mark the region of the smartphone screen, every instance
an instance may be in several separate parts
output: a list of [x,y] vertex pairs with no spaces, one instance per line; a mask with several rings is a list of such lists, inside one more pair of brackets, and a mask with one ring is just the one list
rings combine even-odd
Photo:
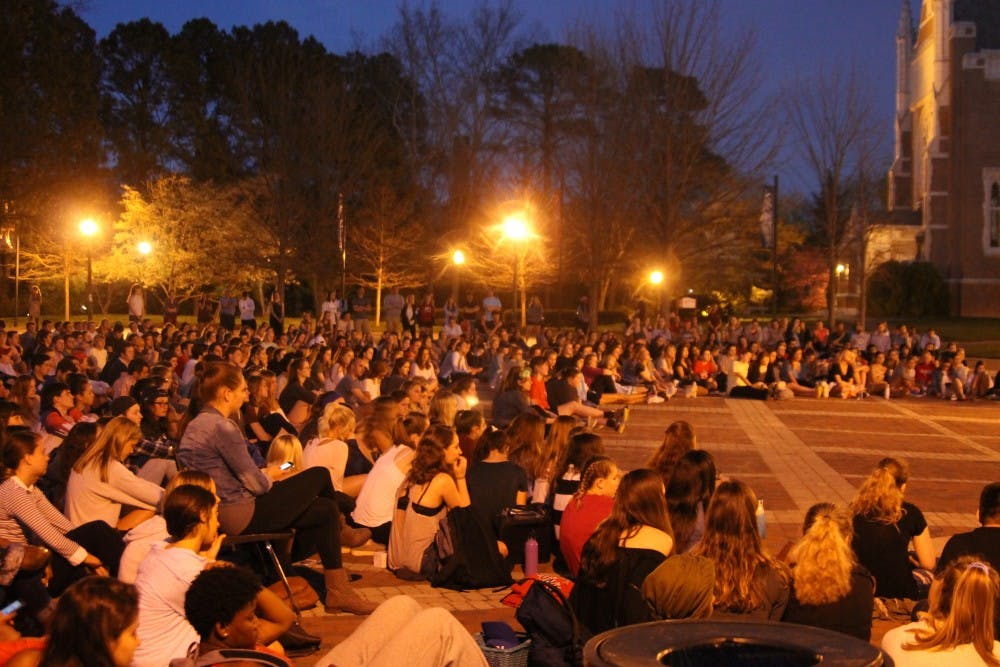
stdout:
[[23,602],[19,600],[15,600],[1,609],[0,610],[0,615],[8,615],[14,612],[23,607]]
[[292,468],[293,466],[293,462],[289,461],[286,462],[280,465],[279,469],[282,471],[286,471]]

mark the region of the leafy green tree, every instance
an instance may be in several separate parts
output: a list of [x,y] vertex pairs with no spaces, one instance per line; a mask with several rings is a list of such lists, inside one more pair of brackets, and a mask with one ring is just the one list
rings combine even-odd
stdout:
[[[138,282],[157,289],[152,293],[162,301],[182,303],[195,297],[208,285],[250,286],[262,278],[261,273],[254,264],[244,261],[255,240],[253,221],[239,191],[230,186],[220,187],[194,181],[184,176],[166,176],[151,182],[146,193],[126,186],[121,202],[122,214],[115,223],[109,251],[95,264],[95,272],[105,280]],[[148,243],[152,251],[144,255],[139,251],[140,243]]]

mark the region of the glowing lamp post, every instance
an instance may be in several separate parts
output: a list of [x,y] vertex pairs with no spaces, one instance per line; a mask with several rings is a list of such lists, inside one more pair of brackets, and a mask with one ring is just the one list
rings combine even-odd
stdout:
[[501,226],[503,236],[517,245],[514,281],[515,285],[515,301],[519,301],[520,311],[520,327],[523,331],[526,327],[526,295],[524,261],[525,256],[524,243],[533,236],[533,232],[528,224],[521,215],[511,215],[504,219]]
[[92,322],[93,316],[93,296],[92,273],[92,240],[100,231],[98,224],[91,218],[83,219],[79,224],[79,231],[84,236],[87,253],[87,284],[86,288],[87,296],[87,320]]
[[144,256],[148,256],[152,251],[152,246],[150,242],[146,241],[142,241],[137,244],[137,250],[140,254]]
[[657,303],[657,316],[662,310],[662,285],[664,281],[664,273],[660,270],[652,270],[648,279],[650,284],[653,285],[656,291]]
[[465,264],[466,258],[464,252],[457,248],[452,254],[453,274],[453,295],[457,303],[459,298],[460,284],[460,276],[461,266]]

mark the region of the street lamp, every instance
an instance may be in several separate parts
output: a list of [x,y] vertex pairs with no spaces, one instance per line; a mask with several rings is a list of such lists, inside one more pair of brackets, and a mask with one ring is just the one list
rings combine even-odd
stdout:
[[521,214],[514,214],[505,218],[500,226],[504,237],[516,243],[518,247],[516,255],[515,272],[515,301],[519,301],[516,293],[520,292],[519,304],[520,308],[520,326],[522,330],[526,328],[526,295],[524,261],[525,257],[524,242],[533,236],[533,232],[527,222]]
[[466,259],[464,252],[457,248],[452,254],[453,272],[453,295],[457,303],[459,299],[460,281],[460,274],[461,266],[465,263]]
[[836,311],[838,303],[842,294],[842,286],[841,281],[842,277],[849,277],[850,266],[848,264],[838,263],[835,268],[836,278],[836,288],[834,296],[834,311]]
[[657,305],[656,312],[658,317],[662,310],[662,291],[661,287],[664,281],[664,273],[660,270],[653,270],[649,275],[649,283],[655,287],[657,300],[656,307]]
[[87,218],[80,221],[79,226],[79,231],[85,238],[85,244],[87,252],[87,321],[90,322],[93,318],[93,295],[92,272],[92,244],[91,239],[99,233],[100,229],[97,223],[91,218]]
[[142,241],[137,244],[137,250],[140,254],[145,256],[150,254],[152,251],[152,246],[150,242],[146,241]]

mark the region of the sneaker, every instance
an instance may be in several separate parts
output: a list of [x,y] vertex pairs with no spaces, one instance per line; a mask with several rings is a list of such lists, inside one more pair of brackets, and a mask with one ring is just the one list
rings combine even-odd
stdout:
[[817,384],[815,390],[816,388],[816,398],[823,398],[824,394],[824,390],[822,385],[818,384]]
[[656,395],[650,395],[647,400],[647,404],[658,404],[666,402],[663,397]]
[[891,393],[889,385],[888,387],[887,385],[883,393],[885,400],[890,400]]

